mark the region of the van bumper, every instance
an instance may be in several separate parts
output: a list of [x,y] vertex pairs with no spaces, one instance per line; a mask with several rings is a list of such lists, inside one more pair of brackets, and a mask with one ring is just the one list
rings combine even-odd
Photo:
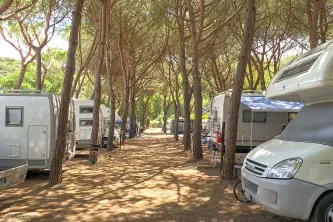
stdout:
[[272,213],[286,217],[297,218],[297,219],[308,220],[311,214],[314,205],[319,196],[327,190],[323,187],[296,179],[280,180],[282,179],[272,179],[257,177],[247,172],[243,166],[242,171],[242,183],[243,189],[251,195],[254,202],[263,207],[268,211]]

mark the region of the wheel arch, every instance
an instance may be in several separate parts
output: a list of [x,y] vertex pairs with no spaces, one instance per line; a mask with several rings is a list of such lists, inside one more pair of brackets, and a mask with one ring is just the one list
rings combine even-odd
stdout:
[[321,199],[322,199],[327,195],[330,193],[333,193],[333,188],[331,189],[329,189],[322,193],[317,199],[313,205],[311,211],[311,215],[310,213],[309,217],[310,219],[313,215],[314,211],[316,208],[316,207]]

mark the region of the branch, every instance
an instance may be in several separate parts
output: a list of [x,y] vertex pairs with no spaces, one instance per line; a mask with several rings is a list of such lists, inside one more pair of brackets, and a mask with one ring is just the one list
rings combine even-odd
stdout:
[[209,37],[213,35],[226,25],[228,23],[235,18],[238,14],[243,8],[245,4],[245,1],[242,1],[241,5],[239,7],[233,15],[228,18],[224,21],[211,32],[201,39],[200,42],[202,42],[209,38]]

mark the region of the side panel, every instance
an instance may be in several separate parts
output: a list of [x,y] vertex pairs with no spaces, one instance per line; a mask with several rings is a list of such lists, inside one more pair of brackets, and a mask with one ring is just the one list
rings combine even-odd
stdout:
[[[42,132],[39,126],[49,127],[51,115],[50,96],[48,95],[17,95],[10,96],[4,95],[0,95],[0,150],[0,168],[16,167],[25,163],[25,162],[29,156],[29,168],[43,168],[45,161],[49,154],[50,139],[50,128],[47,128],[46,133],[42,134],[43,142],[35,135]],[[23,107],[23,117],[22,126],[6,126],[6,107],[12,107],[10,106],[19,107]],[[37,126],[39,131],[28,134],[30,126]],[[28,138],[29,136],[32,142],[33,137],[38,138],[34,142],[29,144]],[[41,149],[42,153],[35,156],[32,154]],[[36,143],[38,148],[36,151],[34,147]],[[28,154],[28,143],[30,149]],[[46,143],[44,140],[46,137]],[[41,146],[45,146],[42,149]]]
[[[288,125],[288,112],[266,112],[266,123],[256,122],[252,122],[252,145],[257,146],[279,135],[281,128],[282,124]],[[244,146],[250,146],[251,144],[250,140],[251,140],[251,122],[243,122],[243,110],[250,110],[245,105],[241,104],[239,114],[238,122],[237,145]]]
[[46,158],[47,154],[47,126],[40,126],[30,125],[28,128],[28,156],[29,160],[42,160]]

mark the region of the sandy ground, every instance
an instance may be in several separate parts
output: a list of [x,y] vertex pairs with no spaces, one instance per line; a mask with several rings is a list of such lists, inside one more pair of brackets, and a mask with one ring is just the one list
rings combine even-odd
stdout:
[[[53,188],[46,188],[48,173],[44,172],[29,174],[26,182],[20,185],[0,192],[0,221],[110,221],[225,221],[246,222],[250,221],[263,222],[297,221],[295,220],[278,217],[266,212],[260,207],[254,204],[241,204],[234,198],[232,189],[235,181],[220,181],[218,168],[204,168],[196,169],[194,164],[191,160],[191,154],[182,151],[182,146],[180,142],[174,142],[171,136],[161,135],[160,130],[148,130],[146,135],[141,138],[131,140],[120,150],[101,154],[100,163],[96,165],[90,165],[87,160],[87,156],[83,155],[68,162],[64,168],[63,183]],[[205,156],[207,163],[210,158],[211,153],[205,150]]]

